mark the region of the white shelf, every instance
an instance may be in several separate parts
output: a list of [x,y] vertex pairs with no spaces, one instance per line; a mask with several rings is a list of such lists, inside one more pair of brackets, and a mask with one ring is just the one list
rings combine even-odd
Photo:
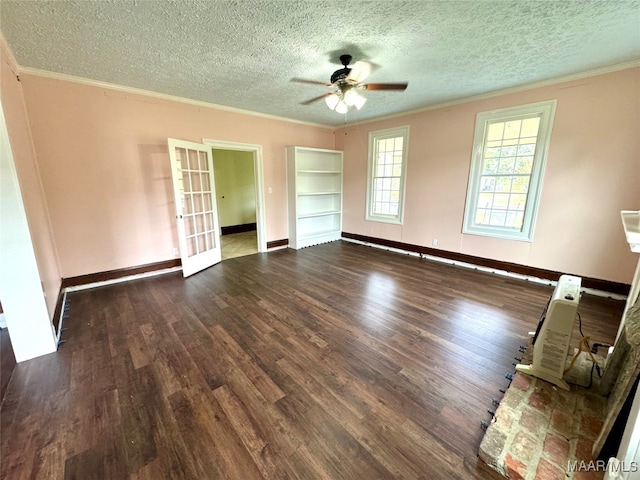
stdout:
[[293,146],[286,148],[289,210],[289,247],[297,249],[321,243],[337,240],[341,237],[342,221],[342,169],[343,157],[342,152],[338,151]]
[[307,234],[301,235],[300,239],[310,239],[319,237],[323,237],[327,235],[335,233],[336,231],[335,229],[331,229],[329,230],[317,231]]
[[321,216],[325,216],[336,215],[341,214],[341,211],[326,211],[322,212],[319,212],[302,214],[298,214],[298,219],[307,218],[309,218]]
[[631,251],[635,253],[640,253],[640,211],[623,210],[621,212],[621,216],[626,239],[629,244]]
[[305,196],[324,195],[340,195],[341,193],[342,192],[330,191],[324,191],[322,192],[298,192],[297,196]]

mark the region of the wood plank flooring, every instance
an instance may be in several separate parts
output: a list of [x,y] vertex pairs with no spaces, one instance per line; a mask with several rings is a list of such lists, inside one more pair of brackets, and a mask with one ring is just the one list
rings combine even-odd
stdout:
[[[176,273],[69,294],[70,310],[60,351],[16,366],[1,412],[1,479],[310,479],[488,479],[489,475],[478,468],[476,454],[483,433],[480,423],[512,368],[513,357],[534,327],[552,289],[344,242],[336,242],[298,251],[288,249],[232,259],[187,279]],[[624,302],[585,296],[580,304],[584,331],[595,341],[613,341]]]
[[10,339],[8,329],[6,328],[0,330],[0,404],[1,404],[7,389],[9,381],[14,370],[16,363],[15,358]]

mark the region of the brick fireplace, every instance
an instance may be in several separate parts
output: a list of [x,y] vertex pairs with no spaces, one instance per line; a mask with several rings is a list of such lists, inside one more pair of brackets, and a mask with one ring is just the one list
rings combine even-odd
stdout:
[[[640,372],[640,298],[625,314],[624,327],[606,366],[602,380],[595,375],[591,389],[572,384],[569,392],[538,378],[516,373],[500,404],[480,446],[479,458],[502,476],[511,480],[601,480],[604,476],[604,462],[597,463],[597,458],[619,412]],[[582,384],[589,383],[591,364],[585,356],[567,381]],[[529,360],[531,348],[528,348],[523,361]],[[603,366],[604,359],[597,358]]]

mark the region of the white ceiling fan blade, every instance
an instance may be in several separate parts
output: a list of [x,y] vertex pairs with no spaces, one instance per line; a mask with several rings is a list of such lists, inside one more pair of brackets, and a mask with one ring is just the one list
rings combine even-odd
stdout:
[[364,81],[369,75],[371,71],[371,63],[364,61],[357,61],[353,66],[347,78],[347,79],[357,83]]

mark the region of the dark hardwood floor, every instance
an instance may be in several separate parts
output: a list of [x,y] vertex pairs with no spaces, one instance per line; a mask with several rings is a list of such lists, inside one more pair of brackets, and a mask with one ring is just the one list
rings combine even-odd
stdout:
[[8,384],[15,368],[16,364],[15,358],[10,339],[8,329],[0,329],[0,406],[8,387]]
[[[488,479],[490,475],[478,469],[476,454],[483,432],[479,426],[499,389],[509,384],[504,375],[513,371],[513,358],[535,326],[552,288],[341,242],[294,251],[290,249],[231,259],[185,280],[177,273],[68,294],[70,307],[63,344],[57,353],[16,365],[1,412],[1,479],[288,479]],[[595,341],[613,341],[624,302],[585,296],[580,304],[584,331]]]

